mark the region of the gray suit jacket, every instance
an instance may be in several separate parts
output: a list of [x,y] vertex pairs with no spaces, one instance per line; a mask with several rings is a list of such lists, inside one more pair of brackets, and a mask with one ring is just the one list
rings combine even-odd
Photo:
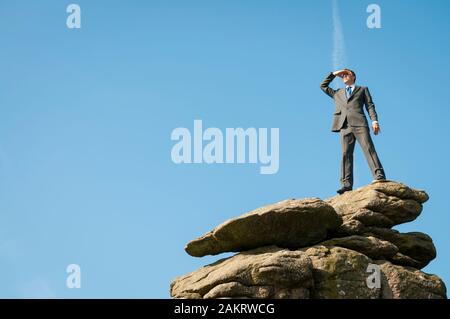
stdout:
[[368,88],[361,86],[355,86],[355,87],[348,101],[345,92],[345,88],[335,90],[329,87],[329,85],[335,77],[331,72],[320,85],[321,89],[335,101],[335,110],[333,116],[332,132],[339,132],[346,118],[350,126],[363,126],[368,127],[368,123],[362,107],[365,105],[367,111],[372,121],[376,121],[378,120],[373,101]]

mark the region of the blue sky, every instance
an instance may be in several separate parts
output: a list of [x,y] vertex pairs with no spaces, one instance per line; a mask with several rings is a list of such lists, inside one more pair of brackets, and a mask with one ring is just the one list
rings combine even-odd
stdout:
[[[339,186],[340,149],[339,135],[331,132],[332,101],[320,91],[319,84],[333,67],[333,26],[331,1],[196,1],[77,1],[81,8],[82,29],[66,28],[68,1],[0,1],[0,297],[121,298],[168,298],[171,279],[225,256],[194,258],[183,252],[184,245],[225,220],[261,206],[289,198],[331,197]],[[366,7],[374,1],[340,1],[338,5],[345,44],[345,65],[357,72],[358,84],[369,86],[378,111],[381,133],[374,141],[388,178],[425,190],[431,195],[422,214],[416,221],[396,227],[402,231],[421,231],[433,236],[439,257],[423,270],[450,282],[448,228],[450,220],[448,208],[450,113],[448,94],[450,78],[448,1],[376,1],[381,8],[382,29],[368,29]],[[204,127],[231,128],[280,128],[280,169],[276,175],[260,175],[259,164],[174,164],[171,159],[171,131],[179,126],[193,129],[194,119],[202,119]],[[373,179],[358,145],[355,151],[355,187],[363,186]],[[82,288],[73,290],[66,287],[66,266],[73,263],[80,264],[82,272]]]

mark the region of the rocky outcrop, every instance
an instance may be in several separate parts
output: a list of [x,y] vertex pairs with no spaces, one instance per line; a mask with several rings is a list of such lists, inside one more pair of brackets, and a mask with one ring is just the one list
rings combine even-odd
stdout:
[[275,298],[298,297],[305,298],[309,297],[309,289],[313,286],[312,267],[312,262],[304,252],[279,248],[275,246],[268,246],[240,253],[230,258],[220,260],[182,277],[172,283],[171,291],[173,296],[188,298],[217,298],[222,297]]
[[341,225],[342,220],[331,206],[318,198],[298,200],[291,199],[257,209],[241,216],[227,221],[201,237],[188,243],[185,248],[186,252],[192,256],[200,257],[207,255],[213,255],[224,252],[237,252],[268,245],[276,245],[280,247],[292,248],[301,247],[317,243],[326,238],[329,231],[337,229]]
[[422,204],[429,199],[424,191],[416,190],[398,182],[386,181],[374,183],[353,191],[323,201],[317,198],[297,200],[291,199],[257,209],[223,223],[201,237],[188,243],[184,249],[192,256],[213,255],[224,252],[239,252],[233,256],[223,259],[175,279],[170,286],[171,297],[177,298],[292,298],[296,299],[317,298],[446,298],[446,286],[439,277],[425,273],[420,270],[437,256],[431,237],[420,232],[400,233],[390,227],[416,219],[422,211]]
[[419,216],[422,210],[422,204],[428,200],[428,196],[424,191],[412,189],[403,184],[389,181],[379,181],[362,188],[333,197],[327,200],[327,201],[343,219],[344,224],[354,221],[359,222],[366,226],[383,227],[389,227],[414,220]]
[[396,230],[379,228],[374,227],[370,227],[365,230],[364,235],[369,236],[374,236],[390,242],[398,248],[398,253],[390,258],[388,259],[399,265],[410,266],[421,269],[436,257],[436,250],[431,238],[427,235],[419,232],[400,233]]
[[320,244],[330,246],[337,246],[346,248],[360,252],[367,256],[371,258],[378,259],[389,259],[393,257],[397,254],[399,250],[397,246],[388,241],[381,240],[375,237],[369,236],[367,237],[363,236],[353,235],[348,237],[336,238],[325,241]]

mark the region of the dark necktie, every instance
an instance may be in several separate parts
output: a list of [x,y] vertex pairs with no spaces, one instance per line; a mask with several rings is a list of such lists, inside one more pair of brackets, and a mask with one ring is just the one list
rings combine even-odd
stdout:
[[347,95],[347,99],[351,96],[352,90],[353,89],[349,86],[348,88],[347,86],[347,92],[346,90],[347,94],[345,95]]

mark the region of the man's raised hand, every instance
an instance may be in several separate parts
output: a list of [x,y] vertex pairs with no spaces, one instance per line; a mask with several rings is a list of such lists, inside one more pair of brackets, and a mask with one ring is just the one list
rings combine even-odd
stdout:
[[345,74],[349,71],[345,69],[341,69],[343,70],[340,70],[333,72],[333,75],[338,76],[342,78],[344,74]]

